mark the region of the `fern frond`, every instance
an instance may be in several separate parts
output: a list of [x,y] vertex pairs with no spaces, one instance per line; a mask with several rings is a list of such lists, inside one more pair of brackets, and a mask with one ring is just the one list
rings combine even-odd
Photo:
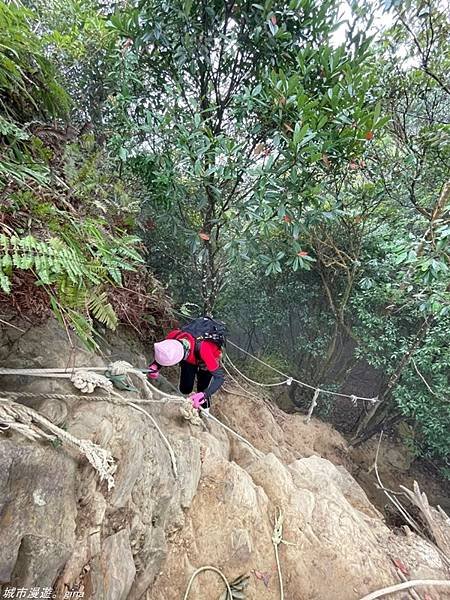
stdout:
[[88,300],[88,308],[96,319],[107,326],[110,329],[115,330],[117,326],[118,322],[117,316],[112,306],[109,302],[106,292],[102,292],[101,294],[93,296]]
[[9,277],[3,270],[1,266],[0,267],[0,289],[4,292],[9,294],[11,291],[11,281]]
[[63,305],[75,310],[85,310],[87,302],[87,291],[85,287],[81,287],[78,285],[74,285],[72,281],[67,276],[59,279],[57,285],[58,294],[59,300]]

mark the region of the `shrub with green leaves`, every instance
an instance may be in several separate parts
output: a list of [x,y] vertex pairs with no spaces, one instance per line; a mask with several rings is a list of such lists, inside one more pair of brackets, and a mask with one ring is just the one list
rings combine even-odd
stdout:
[[27,128],[27,123],[37,119],[55,118],[67,114],[69,107],[69,99],[67,94],[57,81],[54,67],[45,56],[45,50],[42,41],[34,32],[31,26],[33,15],[30,11],[10,3],[0,2],[0,141],[3,147],[0,157],[0,185],[11,180],[24,183],[31,178],[42,184],[48,181],[48,169],[40,152],[40,145]]
[[138,247],[140,240],[129,233],[136,208],[109,165],[106,156],[87,142],[73,144],[67,149],[67,131],[61,126],[42,122],[66,115],[69,104],[68,96],[56,79],[54,66],[46,59],[44,43],[33,30],[33,14],[29,11],[0,1],[0,139],[4,147],[0,156],[0,292],[5,306],[9,295],[12,299],[19,281],[28,285],[21,294],[34,295],[29,282],[45,290],[44,299],[67,328],[71,326],[88,346],[95,347],[93,318],[111,329],[117,326],[117,317],[109,298],[111,288],[123,285],[123,272],[135,270],[143,261]]
[[[97,215],[82,216],[74,211],[62,210],[57,204],[34,197],[29,193],[21,194],[16,192],[9,195],[8,203],[4,202],[3,228],[0,225],[0,289],[6,294],[14,293],[13,279],[23,272],[32,272],[36,284],[46,290],[52,308],[59,318],[73,326],[85,343],[94,346],[91,316],[113,330],[118,320],[108,298],[107,291],[109,287],[122,285],[122,272],[136,269],[143,261],[138,249],[140,239],[127,233],[112,230],[105,218]],[[18,219],[18,214],[26,211],[26,228]]]

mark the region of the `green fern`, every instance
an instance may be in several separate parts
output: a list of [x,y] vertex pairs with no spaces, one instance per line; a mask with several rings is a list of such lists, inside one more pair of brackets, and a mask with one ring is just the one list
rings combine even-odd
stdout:
[[[119,239],[114,239],[113,243],[106,238],[102,238],[102,247],[97,244],[94,248],[89,243],[83,245],[72,239],[65,233],[65,241],[54,237],[44,241],[29,235],[22,237],[16,235],[8,236],[1,233],[0,238],[1,255],[0,262],[3,276],[0,282],[0,286],[3,291],[9,293],[10,285],[5,281],[11,277],[13,269],[31,270],[35,273],[38,283],[48,285],[68,279],[73,285],[88,288],[92,286],[97,286],[109,279],[120,286],[122,279],[121,273],[125,270],[134,270],[138,263],[143,263],[142,259],[137,252],[127,251],[127,255],[130,259],[120,256],[118,249]],[[125,241],[130,244],[130,237]]]
[[26,124],[38,117],[57,117],[67,113],[69,105],[68,96],[56,81],[55,70],[46,57],[43,42],[30,27],[30,22],[33,16],[31,12],[10,2],[0,1],[0,135],[2,139],[2,152],[0,158],[0,184],[6,184],[13,181],[23,185],[32,180],[43,186],[48,185],[50,171],[44,160],[39,161],[36,150],[40,142],[27,131]]
[[92,296],[88,302],[88,307],[94,317],[110,329],[115,330],[118,324],[118,320],[113,308],[108,299],[106,292],[103,292],[99,295]]
[[[98,228],[94,229],[91,223],[87,230],[89,241],[83,239],[86,235],[82,228],[77,225],[74,232],[69,226],[61,237],[53,237],[43,240],[29,234],[24,236],[0,234],[0,289],[7,294],[11,293],[12,287],[11,283],[14,270],[31,270],[36,278],[36,284],[54,288],[56,295],[52,295],[52,308],[61,321],[72,325],[85,344],[96,348],[90,315],[112,330],[117,327],[118,319],[105,291],[100,290],[105,283],[121,285],[123,270],[134,270],[143,261],[138,252],[131,247],[138,239],[127,235],[123,238],[114,237]],[[123,243],[126,244],[126,251],[122,253]]]
[[[32,133],[29,122],[49,123],[68,113],[69,101],[67,95],[57,82],[54,68],[48,60],[48,49],[34,28],[32,12],[13,3],[0,0],[0,132],[0,191],[7,200],[5,207],[7,219],[0,222],[0,293],[14,294],[13,277],[31,271],[37,285],[41,286],[48,295],[50,307],[69,333],[74,330],[85,344],[92,349],[96,347],[93,318],[114,330],[118,320],[106,292],[107,286],[120,286],[124,272],[134,270],[144,262],[138,251],[139,239],[115,230],[112,217],[121,216],[122,206],[130,207],[129,196],[113,170],[105,168],[103,150],[74,142],[66,146],[63,155],[62,146],[49,150],[44,141]],[[49,169],[49,158],[60,151],[61,162]],[[68,195],[61,191],[61,180],[67,183]],[[51,186],[53,176],[58,178],[58,186]],[[82,206],[78,215],[74,206]]]

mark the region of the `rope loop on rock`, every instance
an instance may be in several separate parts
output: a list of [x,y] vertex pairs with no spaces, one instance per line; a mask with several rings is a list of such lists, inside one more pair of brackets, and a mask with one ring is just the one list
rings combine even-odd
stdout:
[[218,574],[222,579],[225,584],[228,595],[226,600],[233,600],[232,590],[228,581],[225,576],[220,569],[216,568],[217,567],[207,565],[199,568],[191,575],[183,600],[187,600],[193,583],[195,579],[201,572],[208,571],[212,571]]

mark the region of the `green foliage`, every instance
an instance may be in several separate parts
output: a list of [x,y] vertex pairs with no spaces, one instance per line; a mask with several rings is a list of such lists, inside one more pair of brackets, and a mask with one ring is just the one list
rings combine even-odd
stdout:
[[[41,241],[31,235],[21,236],[0,234],[0,247],[2,251],[0,279],[3,292],[11,292],[10,278],[14,269],[31,270],[35,273],[38,285],[52,285],[56,283],[67,296],[75,290],[110,280],[117,284],[121,285],[121,271],[133,268],[132,264],[141,260],[139,255],[132,247],[139,240],[130,236],[114,238],[105,235],[95,223],[86,223],[81,227],[72,224],[73,231],[66,230],[60,237],[52,237]],[[91,237],[81,240],[78,236],[84,233]]]
[[[302,216],[307,209],[326,210],[320,199],[321,186],[336,178],[351,158],[359,156],[366,143],[365,134],[383,124],[370,92],[372,82],[368,39],[360,32],[349,38],[347,47],[334,48],[330,42],[338,6],[335,0],[291,2],[281,0],[249,5],[244,2],[206,5],[192,3],[188,11],[184,2],[153,0],[124,11],[117,10],[109,23],[123,37],[122,86],[111,100],[111,110],[119,130],[112,141],[119,158],[145,181],[147,192],[147,211],[158,214],[158,227],[161,222],[188,245],[201,273],[200,291],[206,305],[212,306],[225,280],[229,256],[249,253],[262,254],[253,242],[257,230],[277,228],[279,215],[291,212]],[[305,258],[295,241],[282,258],[295,269],[308,269],[313,258]],[[281,268],[280,258],[265,260],[268,274]]]
[[107,25],[107,15],[114,5],[100,4],[94,0],[34,0],[33,8],[38,17],[43,41],[46,45],[48,55],[57,66],[65,86],[70,92],[73,103],[72,121],[83,125],[89,122],[96,134],[105,136],[105,124],[109,121],[107,113],[104,109],[109,94],[113,94],[122,79],[119,59],[120,53],[115,32]]
[[[180,305],[194,304],[217,312],[235,327],[233,338],[287,372],[316,384],[339,390],[356,362],[376,368],[381,380],[382,409],[366,430],[400,419],[415,452],[442,460],[448,452],[448,356],[445,348],[449,332],[449,199],[444,190],[450,167],[449,120],[449,22],[438,1],[379,2],[390,11],[390,29],[371,39],[372,3],[351,3],[353,11],[343,44],[333,41],[340,4],[337,0],[272,0],[262,3],[172,0],[98,4],[92,0],[38,0],[32,4],[36,15],[12,4],[0,3],[0,66],[0,139],[4,147],[0,160],[1,254],[0,286],[5,293],[14,294],[14,280],[31,273],[63,324],[92,345],[93,319],[114,328],[118,319],[127,320],[147,292],[144,283],[129,276],[141,263],[139,242],[133,234],[138,226],[148,248],[148,260]],[[56,70],[73,98],[72,124],[80,130],[79,140],[70,128],[41,123],[65,114],[68,99],[55,80]],[[139,289],[137,297],[125,297],[124,277]],[[416,332],[429,321],[430,329],[415,349]],[[293,385],[288,394],[298,404],[311,399],[296,391]],[[322,401],[322,414],[336,415],[335,405]],[[253,378],[270,381],[268,373],[252,371]],[[412,348],[414,361],[405,360]]]
[[[123,273],[134,269],[143,262],[137,247],[140,239],[127,233],[137,207],[125,192],[123,184],[108,170],[104,155],[97,149],[89,148],[89,144],[72,144],[64,156],[64,133],[56,127],[38,125],[37,132],[44,131],[43,141],[28,126],[27,121],[55,118],[68,112],[68,96],[55,80],[55,68],[46,57],[46,42],[34,32],[32,25],[34,17],[30,11],[0,1],[0,138],[6,147],[0,159],[0,201],[2,205],[2,221],[0,225],[0,293],[14,294],[14,281],[31,272],[36,285],[45,289],[49,304],[65,326],[72,326],[86,344],[95,348],[93,318],[111,329],[117,326],[117,317],[108,296],[108,290],[123,283]],[[58,170],[48,162],[56,156],[61,163]],[[122,219],[122,228],[109,223]],[[51,185],[57,189],[63,187],[64,192],[52,192]],[[50,146],[45,140],[54,140]]]
[[[342,384],[357,360],[365,361],[378,370],[385,383],[393,376],[413,343],[419,326],[428,318],[446,321],[449,312],[448,199],[439,200],[449,171],[448,86],[448,20],[434,1],[425,15],[422,4],[414,2],[394,7],[393,28],[375,42],[361,32],[371,24],[355,17],[345,44],[337,48],[330,43],[335,4],[306,2],[299,18],[296,8],[280,1],[251,7],[242,23],[225,30],[227,2],[210,8],[202,21],[201,5],[192,5],[185,13],[181,4],[152,2],[110,20],[128,41],[122,62],[128,89],[115,98],[114,109],[128,135],[118,135],[114,143],[122,160],[143,179],[149,191],[146,205],[149,227],[146,238],[153,262],[180,302],[195,302],[216,279],[216,310],[237,328],[233,336],[260,355],[275,353],[308,381]],[[392,402],[386,417],[402,418],[413,424],[417,451],[442,459],[447,449],[448,411],[428,390],[411,364],[404,369],[386,402]],[[437,331],[434,325],[415,354],[416,364],[427,381],[440,355],[424,360],[425,347],[437,345]],[[236,56],[245,56],[241,81],[230,89]],[[447,381],[438,377],[437,394],[444,398]]]
[[66,94],[56,81],[54,67],[45,57],[43,43],[32,30],[29,24],[33,16],[32,13],[11,3],[0,1],[0,103],[1,111],[15,121],[22,122],[39,114],[43,116],[54,116],[66,112],[68,108],[68,99]]
[[117,325],[117,317],[112,306],[109,302],[106,292],[102,292],[101,294],[91,297],[88,303],[88,309],[96,319],[111,329],[115,329]]
[[67,319],[87,344],[94,346],[92,324],[89,314],[109,328],[116,329],[117,318],[108,298],[106,291],[101,289],[107,285],[118,286],[122,285],[122,272],[135,269],[142,259],[135,247],[139,240],[134,236],[109,233],[100,219],[85,218],[82,223],[77,222],[71,215],[57,209],[52,205],[38,204],[38,214],[33,215],[37,224],[41,218],[47,220],[51,228],[53,218],[57,231],[40,239],[28,233],[24,235],[14,231],[0,234],[0,289],[9,294],[12,290],[11,280],[16,272],[29,271],[33,273],[37,285],[45,287],[51,300],[52,307],[63,321]]
[[[446,460],[450,454],[450,404],[447,398],[448,394],[450,365],[450,352],[447,341],[450,334],[450,318],[441,316],[434,323],[420,348],[413,356],[398,385],[393,392],[395,406],[409,423],[413,424],[413,437],[411,441],[417,455],[425,455],[431,458],[437,457]],[[401,313],[384,310],[390,295],[379,294],[379,280],[371,290],[363,291],[356,295],[352,302],[352,308],[358,317],[357,333],[361,340],[358,354],[376,368],[390,376],[394,373],[401,358],[408,350],[417,331],[417,324],[421,318],[421,313],[414,305],[404,308]],[[389,280],[389,274],[377,265],[378,278]]]
[[0,138],[3,148],[0,158],[0,184],[12,181],[22,184],[31,179],[42,185],[48,184],[48,169],[43,159],[39,154],[39,148],[34,137],[27,131],[26,122],[38,118],[58,117],[67,113],[69,105],[68,96],[55,79],[55,67],[46,59],[43,43],[30,27],[32,13],[13,4],[0,1]]

